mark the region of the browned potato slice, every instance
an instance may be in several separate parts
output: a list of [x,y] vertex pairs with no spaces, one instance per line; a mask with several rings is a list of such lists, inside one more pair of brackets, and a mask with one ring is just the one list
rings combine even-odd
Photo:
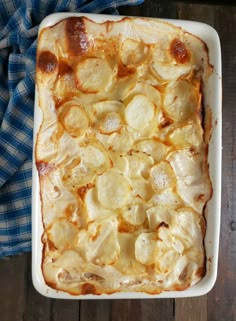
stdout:
[[112,80],[112,70],[107,61],[100,58],[87,58],[87,59],[80,61],[76,67],[76,84],[78,88],[83,92],[88,93],[96,93],[105,90],[106,88]]
[[72,105],[65,109],[59,117],[67,132],[72,136],[82,136],[88,128],[89,126],[89,120],[85,112],[80,106],[76,105]]

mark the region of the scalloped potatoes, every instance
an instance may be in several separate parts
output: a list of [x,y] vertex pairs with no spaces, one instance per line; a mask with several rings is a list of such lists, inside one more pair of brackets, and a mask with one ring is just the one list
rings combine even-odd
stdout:
[[40,107],[44,116],[37,137],[35,157],[39,174],[44,232],[42,239],[44,246],[42,260],[42,269],[45,281],[51,287],[77,295],[111,293],[120,291],[156,293],[173,290],[183,290],[195,284],[203,277],[205,269],[205,254],[203,241],[205,233],[204,206],[211,197],[212,189],[208,171],[207,152],[208,148],[204,133],[202,93],[202,83],[211,70],[205,46],[201,40],[184,31],[169,24],[150,19],[125,18],[117,22],[96,23],[84,17],[71,17],[41,31],[37,51],[37,75],[36,79]]

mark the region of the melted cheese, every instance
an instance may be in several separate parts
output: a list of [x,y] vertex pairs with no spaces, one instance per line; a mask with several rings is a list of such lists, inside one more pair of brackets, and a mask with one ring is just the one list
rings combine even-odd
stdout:
[[36,161],[39,174],[43,224],[45,229],[42,240],[44,244],[42,267],[45,282],[53,288],[75,294],[97,294],[121,291],[138,291],[152,293],[174,290],[182,290],[198,282],[203,275],[205,254],[203,244],[205,225],[203,215],[204,206],[211,196],[211,185],[208,172],[207,153],[201,116],[201,81],[209,70],[208,59],[204,44],[197,38],[172,25],[150,19],[127,18],[120,21],[99,24],[83,17],[72,17],[42,31],[39,38],[37,57],[37,85],[43,117],[36,144]]

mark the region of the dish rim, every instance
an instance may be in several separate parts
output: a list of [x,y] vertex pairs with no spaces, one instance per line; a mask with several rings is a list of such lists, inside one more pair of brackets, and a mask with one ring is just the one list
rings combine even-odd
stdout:
[[[209,158],[210,173],[213,189],[213,194],[212,199],[208,202],[205,216],[208,225],[205,240],[204,242],[207,254],[207,271],[205,276],[195,285],[183,291],[165,291],[159,294],[149,294],[141,292],[118,292],[111,294],[91,295],[74,295],[61,291],[50,288],[45,282],[43,276],[41,267],[42,253],[43,245],[41,241],[41,237],[43,230],[41,209],[40,208],[39,185],[38,174],[35,163],[35,148],[36,138],[39,127],[39,118],[40,111],[38,107],[38,99],[37,88],[35,88],[34,121],[33,146],[32,179],[32,274],[33,284],[36,290],[41,294],[47,297],[65,299],[117,299],[174,298],[193,297],[203,295],[207,293],[211,290],[215,283],[217,275],[219,246],[221,205],[221,174],[222,152],[222,98],[221,53],[219,36],[214,28],[204,23],[194,21],[170,19],[165,19],[142,17],[117,16],[98,14],[76,13],[55,13],[46,17],[40,24],[38,34],[45,28],[52,26],[58,22],[69,17],[86,17],[97,22],[112,21],[118,21],[126,17],[143,19],[153,19],[157,21],[167,22],[183,29],[192,34],[197,36],[206,43],[209,51],[209,56],[210,62],[214,67],[213,75],[211,77],[211,84],[206,86],[210,93],[214,92],[215,96],[210,99],[207,94],[205,98],[207,103],[214,103],[214,107],[208,106],[212,113],[212,134],[209,145]],[[210,216],[209,211],[214,213],[214,217]],[[208,221],[213,222],[214,226],[210,225]]]

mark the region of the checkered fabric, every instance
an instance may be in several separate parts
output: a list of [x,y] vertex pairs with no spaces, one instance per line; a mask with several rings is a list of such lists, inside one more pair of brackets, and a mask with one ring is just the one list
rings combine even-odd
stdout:
[[35,63],[38,26],[44,17],[54,12],[89,12],[98,13],[102,12],[116,14],[118,6],[140,4],[145,0],[31,0],[0,0],[0,257],[12,255],[31,250],[31,180],[32,158],[33,117],[35,76]]

